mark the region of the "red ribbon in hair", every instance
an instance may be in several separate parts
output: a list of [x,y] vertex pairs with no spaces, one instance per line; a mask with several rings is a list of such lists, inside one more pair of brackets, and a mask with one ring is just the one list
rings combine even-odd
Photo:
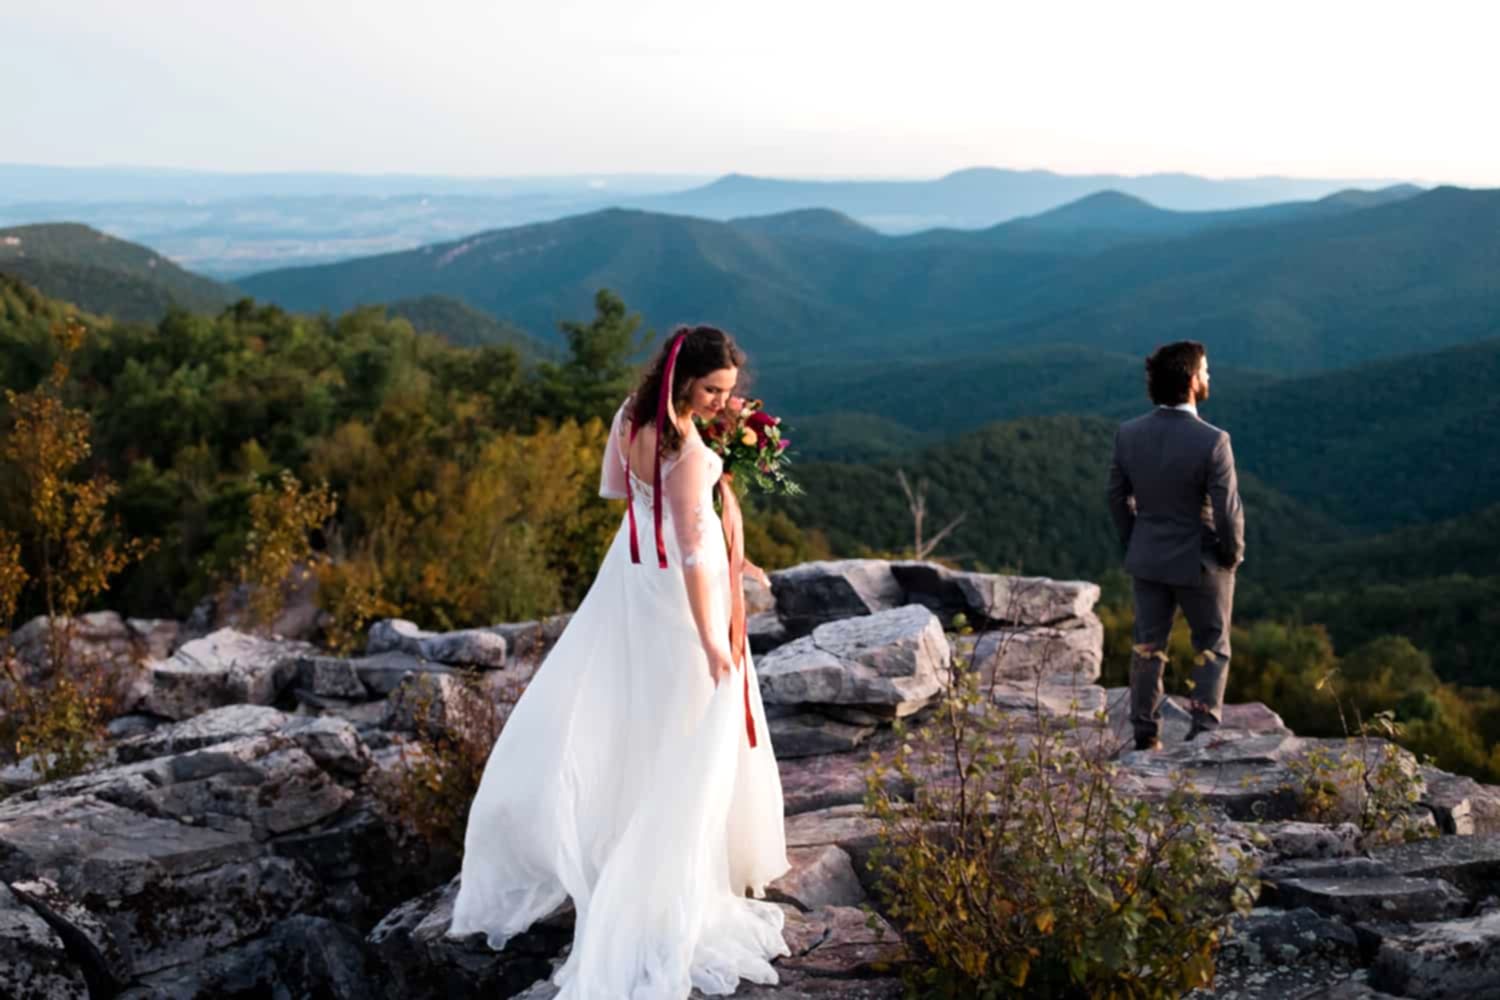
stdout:
[[[659,567],[664,569],[668,567],[663,531],[662,464],[663,432],[666,425],[677,356],[687,335],[686,330],[676,336],[669,350],[664,367],[658,402],[656,423],[657,435],[655,446],[653,481],[653,514]],[[632,563],[641,563],[630,473],[630,448],[627,448],[627,498]],[[633,445],[638,428],[633,421],[629,441]]]
[[[723,525],[729,557],[731,600],[730,642],[731,654],[743,675],[744,716],[749,746],[755,749],[757,741],[751,705],[745,655],[747,623],[743,586],[744,548],[742,512],[729,480],[725,479],[719,485]],[[686,331],[678,334],[668,351],[658,400],[653,478],[653,513],[659,568],[668,568],[663,529],[662,469],[663,433],[667,421],[677,357],[687,335]],[[641,563],[635,513],[631,469],[630,447],[626,450],[626,486],[631,558],[633,563]],[[633,445],[638,428],[633,421],[629,441]]]

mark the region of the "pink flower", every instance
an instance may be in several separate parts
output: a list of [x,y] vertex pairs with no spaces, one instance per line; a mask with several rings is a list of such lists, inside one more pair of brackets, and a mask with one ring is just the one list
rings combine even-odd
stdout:
[[746,402],[745,397],[735,396],[731,396],[727,405],[727,409],[732,413],[739,414],[744,407]]

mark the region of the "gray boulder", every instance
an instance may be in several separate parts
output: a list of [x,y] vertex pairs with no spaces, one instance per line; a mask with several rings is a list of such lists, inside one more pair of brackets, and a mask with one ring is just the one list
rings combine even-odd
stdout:
[[896,608],[906,603],[904,592],[891,571],[891,564],[882,560],[853,559],[807,563],[771,574],[777,614],[792,637],[804,636],[823,623],[867,615]]
[[91,992],[80,969],[71,959],[61,938],[45,920],[0,881],[0,996],[15,997],[56,998],[60,1000],[88,1000]]
[[1450,774],[1431,767],[1421,767],[1425,787],[1421,803],[1431,809],[1443,833],[1460,835],[1481,834],[1500,834],[1500,787],[1482,784],[1469,777]]
[[297,674],[299,660],[317,653],[308,643],[265,639],[226,628],[186,643],[169,659],[150,666],[151,689],[144,706],[152,713],[175,719],[186,719],[218,706],[241,704],[270,705]]
[[1378,988],[1404,997],[1462,1000],[1472,998],[1500,996],[1500,909],[1467,919],[1417,925],[1405,934],[1383,939],[1371,971],[1371,984]]
[[752,654],[759,657],[784,644],[790,639],[789,633],[774,611],[752,614],[747,620],[747,638]]
[[789,849],[787,853],[792,869],[767,887],[767,898],[773,901],[791,903],[804,912],[824,906],[858,906],[865,901],[866,895],[847,852],[834,845],[827,844],[811,847]]
[[353,662],[345,658],[329,656],[312,656],[299,659],[297,682],[299,689],[321,697],[341,699],[363,700],[369,697],[369,691],[363,683]]
[[769,705],[853,705],[886,717],[906,716],[924,707],[947,686],[952,653],[939,621],[926,607],[910,606],[818,626],[812,634],[775,649],[758,663],[762,696]]
[[412,654],[394,650],[348,660],[349,665],[370,696],[381,698],[388,696],[395,691],[412,675],[445,674],[457,673],[456,669]]
[[375,623],[369,630],[366,653],[370,655],[394,651],[444,664],[492,669],[504,668],[507,658],[507,643],[504,637],[491,629],[467,629],[441,633],[427,632],[405,619],[387,619]]
[[923,604],[940,613],[946,620],[954,614],[964,613],[973,625],[1002,624],[1025,626],[1051,625],[1089,616],[1101,595],[1097,584],[1081,581],[1059,581],[1041,577],[1026,577],[958,571],[931,562],[897,562],[889,565],[893,576],[905,592],[907,601]]
[[529,676],[541,662],[566,628],[572,617],[572,613],[563,613],[535,621],[496,624],[485,629],[507,640],[511,665]]
[[1101,621],[1090,612],[1084,617],[1072,620],[1066,626],[1002,627],[981,634],[974,645],[972,667],[978,670],[984,683],[995,680],[1028,684],[1038,683],[1091,684],[1100,677],[1104,633]]

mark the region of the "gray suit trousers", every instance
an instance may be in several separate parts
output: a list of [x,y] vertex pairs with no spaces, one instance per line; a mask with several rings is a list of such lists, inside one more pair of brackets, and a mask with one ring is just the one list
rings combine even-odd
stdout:
[[1194,719],[1201,725],[1211,729],[1220,722],[1230,659],[1230,624],[1236,573],[1220,567],[1204,565],[1202,582],[1194,586],[1181,586],[1134,578],[1134,635],[1135,649],[1131,666],[1131,720],[1136,736],[1150,738],[1159,735],[1166,651],[1176,609],[1180,606],[1190,628],[1192,646],[1199,655],[1190,677]]

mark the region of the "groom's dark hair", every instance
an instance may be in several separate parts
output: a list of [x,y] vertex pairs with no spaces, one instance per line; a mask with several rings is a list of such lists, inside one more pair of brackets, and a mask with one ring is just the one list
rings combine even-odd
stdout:
[[1159,347],[1146,360],[1145,365],[1148,393],[1153,403],[1170,406],[1188,402],[1192,377],[1198,373],[1202,360],[1207,355],[1204,344],[1194,341],[1179,341]]

